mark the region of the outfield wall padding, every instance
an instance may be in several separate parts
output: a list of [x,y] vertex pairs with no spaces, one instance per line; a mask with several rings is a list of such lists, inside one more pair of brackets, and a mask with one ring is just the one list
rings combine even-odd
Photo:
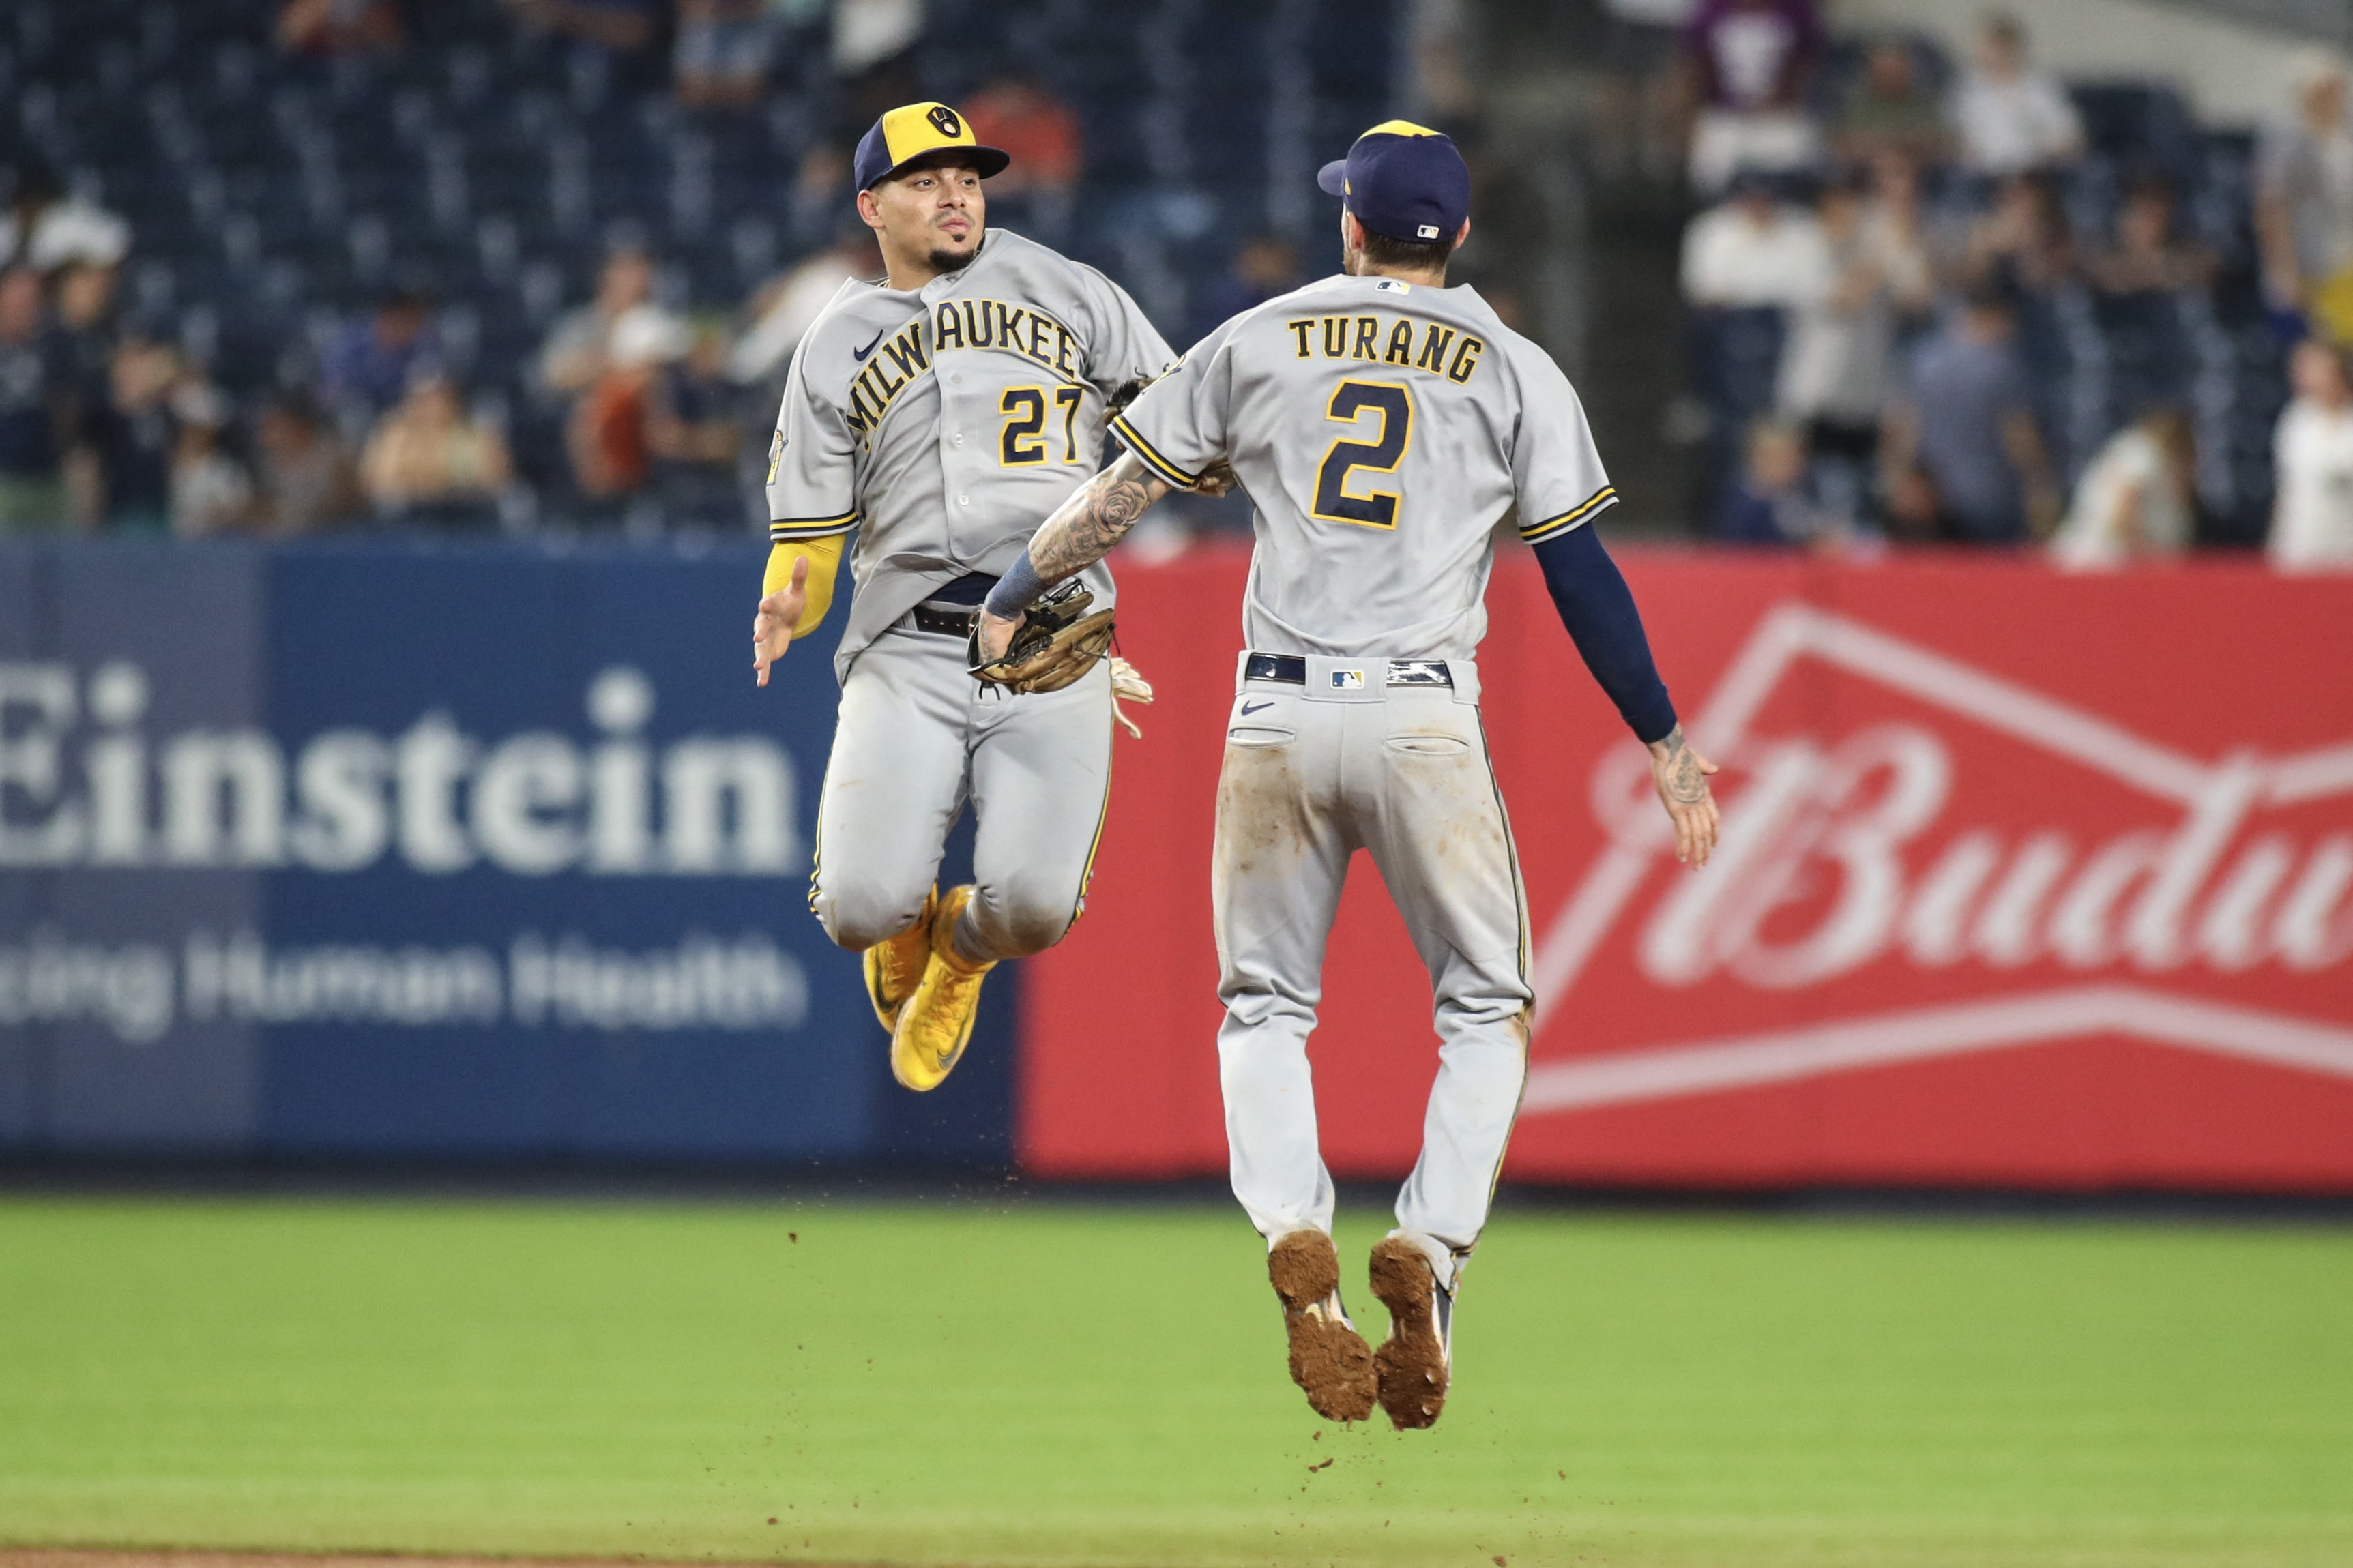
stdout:
[[828,626],[754,689],[748,641],[763,549],[384,543],[271,547],[15,543],[0,548],[0,1157],[249,1156],[334,1160],[861,1164],[1008,1159],[1014,974],[991,987],[968,1068],[932,1097],[895,1089],[854,958],[828,943],[806,908],[810,838],[837,702]]
[[[1536,1182],[1728,1188],[1863,1185],[2353,1192],[2353,577],[2284,579],[2246,560],[2068,576],[2029,559],[1923,555],[1856,563],[1627,550],[1620,556],[1693,740],[1723,765],[1724,845],[1704,872],[1676,869],[1641,753],[1583,671],[1525,556],[1498,567],[1481,663],[1485,722],[1526,871],[1535,1015],[1530,1079],[1506,1174]],[[1017,1141],[1025,1167],[1044,1176],[1154,1178],[1223,1172],[1208,860],[1245,565],[1240,553],[1198,553],[1123,580],[1122,639],[1160,690],[1142,745],[1125,746],[1088,918],[1028,975]],[[1332,942],[1312,1054],[1326,1161],[1343,1177],[1395,1177],[1410,1166],[1435,1058],[1426,978],[1366,858],[1358,857]]]

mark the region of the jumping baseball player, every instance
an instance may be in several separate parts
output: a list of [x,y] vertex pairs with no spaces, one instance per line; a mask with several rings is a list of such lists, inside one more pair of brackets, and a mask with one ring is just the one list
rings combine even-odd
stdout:
[[[1343,198],[1343,275],[1312,284],[1226,321],[1112,422],[1129,452],[1060,507],[988,596],[978,640],[983,659],[1008,643],[1042,587],[1091,566],[1158,497],[1225,460],[1255,505],[1256,543],[1243,614],[1246,637],[1220,777],[1211,888],[1227,1016],[1218,1037],[1234,1191],[1270,1247],[1270,1272],[1285,1314],[1293,1377],[1325,1417],[1360,1420],[1378,1402],[1399,1428],[1431,1425],[1449,1389],[1453,1292],[1483,1224],[1525,1080],[1530,1012],[1527,920],[1514,844],[1486,752],[1475,663],[1496,524],[1515,512],[1579,653],[1651,756],[1681,859],[1704,865],[1717,835],[1708,763],[1686,744],[1624,582],[1588,523],[1615,500],[1575,393],[1552,360],[1503,323],[1472,287],[1444,284],[1450,252],[1468,236],[1469,173],[1448,137],[1399,121],[1369,130],[1319,183]],[[1393,1318],[1377,1357],[1345,1316],[1330,1230],[1335,1190],[1320,1157],[1308,1059],[1326,939],[1353,851],[1369,849],[1432,978],[1440,1058],[1419,1159],[1397,1204],[1398,1226],[1372,1252],[1370,1284]]]
[[[966,671],[979,601],[1021,552],[1037,520],[1097,470],[1108,400],[1166,367],[1174,354],[1125,293],[1096,271],[1009,232],[987,230],[983,181],[1009,165],[944,103],[919,103],[887,111],[860,142],[854,163],[860,216],[876,233],[888,274],[885,283],[847,282],[806,335],[786,379],[766,482],[774,543],[754,629],[757,680],[827,614],[846,538],[855,531],[854,595],[834,664],[843,692],[820,804],[810,904],[834,942],[864,953],[864,974],[899,1082],[923,1091],[944,1080],[969,1040],[982,978],[999,959],[1037,952],[1060,940],[1079,913],[1105,806],[1114,710],[1112,668],[1100,662],[1113,584],[1099,564],[1086,572],[1088,640],[1049,678],[985,688]],[[977,814],[975,884],[938,893],[934,883],[945,836],[968,799]]]

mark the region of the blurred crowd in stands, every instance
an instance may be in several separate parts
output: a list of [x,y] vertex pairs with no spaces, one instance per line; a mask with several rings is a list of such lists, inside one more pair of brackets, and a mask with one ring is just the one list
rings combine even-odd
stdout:
[[[16,157],[8,211],[0,220],[0,533],[75,527],[115,532],[281,537],[389,523],[464,531],[516,527],[551,500],[567,524],[636,533],[765,529],[758,463],[793,349],[846,279],[880,277],[881,258],[853,207],[846,133],[818,139],[800,161],[790,224],[811,242],[730,310],[695,311],[663,303],[659,258],[623,224],[602,260],[591,298],[555,316],[531,359],[529,389],[561,413],[560,473],[544,499],[520,481],[505,399],[470,394],[432,282],[390,278],[358,311],[314,323],[305,345],[280,363],[270,385],[240,400],[212,376],[180,313],[144,311],[120,300],[135,236],[123,217],[69,190],[35,153]],[[914,42],[924,13],[913,0],[502,0],[513,26],[605,68],[619,61],[667,71],[679,107],[723,115],[759,105],[776,43],[816,18],[829,39],[835,71],[874,76],[851,115],[913,91],[888,66]],[[996,208],[1048,235],[1066,220],[1082,154],[1071,112],[1024,75],[1003,74],[965,101],[976,135],[1016,156],[989,192]],[[319,62],[402,50],[405,16],[394,0],[283,0],[273,39],[282,60]]]
[[[844,280],[881,271],[849,191],[849,145],[882,107],[927,95],[915,56],[947,58],[941,0],[281,0],[269,27],[237,0],[25,0],[0,68],[21,123],[0,231],[0,528],[283,536],[386,523],[484,531],[546,524],[644,534],[757,530],[768,427],[793,349]],[[2284,565],[2353,563],[2353,110],[2342,63],[2316,54],[2260,140],[2202,132],[2161,85],[2062,84],[2038,68],[2020,21],[1989,14],[1965,59],[1915,37],[1833,37],[1812,0],[1602,0],[1622,16],[1589,161],[1604,165],[1630,131],[1700,206],[1682,241],[1687,393],[1668,421],[1694,447],[1701,531],[1727,542],[1839,551],[1915,541],[2047,548],[2084,567],[2211,544],[2264,545]],[[1388,67],[1259,18],[1249,40],[1193,37],[1166,18],[1052,10],[1078,48],[1054,72],[1093,84],[1069,102],[1032,70],[1044,30],[975,3],[1001,37],[957,97],[978,138],[1015,154],[990,187],[991,219],[1113,266],[1179,343],[1303,280],[1309,198],[1293,174],[1388,106]],[[1408,0],[1419,111],[1452,126],[1478,116],[1463,5]],[[1230,46],[1263,68],[1264,109],[1181,55]],[[1521,314],[1513,290],[1468,265],[1508,321]],[[1153,293],[1190,235],[1189,276]],[[1203,11],[1188,26],[1235,36],[1238,20]],[[114,110],[145,73],[142,111]]]
[[[1888,540],[2041,546],[2084,568],[2180,552],[2200,542],[2265,543],[2283,566],[2353,565],[2353,404],[2342,347],[2353,338],[2353,126],[2342,62],[2316,53],[2253,154],[2252,205],[2217,191],[2194,213],[2182,185],[2207,170],[2193,139],[2144,137],[2096,153],[2075,94],[2036,67],[2018,17],[1986,16],[1968,59],[1951,64],[1917,37],[1846,40],[1839,72],[1814,0],[1702,0],[1681,27],[1672,68],[1686,112],[1687,180],[1704,205],[1684,234],[1681,285],[1690,311],[1692,425],[1712,442],[1707,529],[1724,541],[1841,550]],[[2232,476],[2220,447],[2278,377],[2284,350],[2293,391],[2269,431],[2274,477],[2269,516],[2232,531]],[[2254,241],[2233,279],[2210,237],[2243,230]],[[2153,92],[2123,106],[2147,121]]]

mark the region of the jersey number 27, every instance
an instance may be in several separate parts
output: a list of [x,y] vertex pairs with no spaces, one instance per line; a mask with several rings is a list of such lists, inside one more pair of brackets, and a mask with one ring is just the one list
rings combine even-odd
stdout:
[[1377,437],[1373,440],[1336,439],[1323,459],[1318,471],[1314,511],[1321,519],[1386,529],[1395,528],[1399,495],[1377,490],[1360,495],[1350,491],[1351,471],[1361,468],[1377,473],[1395,473],[1409,448],[1413,411],[1410,391],[1403,384],[1346,381],[1335,388],[1327,408],[1327,419],[1361,427],[1366,416],[1378,416]]

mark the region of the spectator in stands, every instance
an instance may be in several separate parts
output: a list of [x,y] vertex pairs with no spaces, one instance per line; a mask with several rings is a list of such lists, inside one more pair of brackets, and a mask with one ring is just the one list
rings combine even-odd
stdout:
[[655,41],[662,0],[504,0],[507,5],[529,25],[549,34],[608,53],[624,54],[645,49]]
[[741,385],[753,385],[780,381],[797,345],[812,323],[849,279],[879,278],[884,270],[872,232],[860,224],[840,223],[831,246],[805,258],[786,272],[761,286],[746,308],[754,321],[728,353],[729,374]]
[[173,408],[177,427],[170,476],[170,516],[173,531],[183,538],[196,538],[241,529],[250,521],[253,498],[251,480],[243,467],[226,449],[224,437],[233,412],[227,396],[207,383],[183,379],[173,395]]
[[1964,287],[1995,287],[2038,297],[2052,294],[2078,275],[2079,260],[2065,211],[2055,185],[2043,174],[2020,174],[2004,178],[1989,210],[1970,227],[1961,277]]
[[1973,290],[1957,317],[1915,350],[1903,390],[1891,405],[1883,438],[1883,471],[1891,489],[1915,467],[1924,473],[1937,497],[1937,533],[1953,542],[1993,545],[2015,543],[2045,534],[2056,520],[2055,493],[2049,463],[2031,410],[2024,371],[2017,348],[2015,314],[2009,296],[1997,289]]
[[980,144],[997,147],[1011,155],[1012,163],[990,181],[989,200],[1007,223],[1027,228],[1050,244],[1059,244],[1067,228],[1072,196],[1082,171],[1082,144],[1078,122],[1071,110],[1024,72],[1001,72],[965,102],[965,116]]
[[[1927,278],[1933,289],[1950,271],[1949,258],[1959,245],[1948,224],[1932,225],[1926,209],[1918,163],[1905,153],[1883,151],[1870,159],[1868,194],[1862,226],[1870,246],[1885,259],[1892,276]],[[1933,298],[1915,303],[1901,289],[1903,312],[1908,317],[1933,305]]]
[[276,34],[280,48],[289,54],[322,58],[365,52],[383,53],[396,49],[403,39],[400,13],[392,0],[286,0],[279,14]]
[[664,366],[680,358],[688,347],[681,324],[652,306],[640,306],[624,314],[613,328],[609,351],[597,381],[576,404],[565,435],[576,487],[592,500],[610,500],[642,491],[650,477],[649,420],[653,386]]
[[2192,543],[2196,516],[2196,450],[2190,421],[2179,408],[2154,408],[2113,437],[2083,471],[2069,510],[2051,542],[2054,558],[2063,565],[2082,569],[2117,567],[2137,558],[2179,556]]
[[853,85],[851,122],[862,122],[873,117],[877,102],[903,102],[915,96],[904,70],[905,58],[923,37],[924,0],[833,0],[829,54],[834,73],[842,83]]
[[1940,537],[1941,503],[1933,482],[1916,461],[1901,467],[1889,467],[1885,473],[1881,514],[1883,528],[1890,536],[1907,542],[1930,542]]
[[1869,224],[1862,183],[1852,178],[1827,184],[1816,207],[1822,244],[1810,254],[1815,270],[1804,279],[1794,303],[1776,394],[1780,415],[1806,432],[1817,492],[1827,506],[1851,521],[1859,514],[1872,484],[1881,416],[1890,390],[1898,316],[1924,312],[1933,301],[1934,286],[1924,258],[1913,247],[1890,243],[1886,226]]
[[559,318],[540,353],[539,376],[543,385],[557,392],[579,393],[594,385],[607,368],[613,336],[619,322],[635,311],[657,309],[649,305],[653,282],[652,263],[642,248],[627,245],[615,247],[607,258],[593,301]]
[[2218,259],[2210,248],[2176,232],[2177,203],[2173,187],[2162,178],[2151,176],[2135,181],[2116,216],[2115,243],[2089,256],[2084,266],[2094,285],[2105,292],[2116,295],[2171,293],[2211,287],[2218,270]]
[[79,260],[113,268],[128,254],[132,232],[124,219],[85,198],[69,195],[46,164],[30,160],[19,164],[9,210],[0,216],[0,267],[25,265],[45,274]]
[[1415,121],[1441,129],[1464,126],[1478,111],[1478,95],[1467,66],[1474,46],[1470,28],[1472,6],[1465,0],[1409,0],[1405,34],[1410,69],[1409,99],[1404,110]]
[[135,332],[117,342],[110,367],[109,395],[86,428],[94,455],[99,494],[90,499],[90,510],[111,531],[160,533],[170,527],[172,467],[178,437],[171,396],[182,378],[182,365],[174,349]]
[[741,108],[759,101],[775,41],[775,22],[766,0],[678,0],[673,66],[676,89],[681,103],[691,109]]
[[2353,341],[2353,114],[2349,114],[2347,70],[2333,55],[2307,56],[2298,77],[2298,113],[2290,121],[2268,128],[2260,143],[2256,170],[2256,226],[2267,302],[2281,312],[2310,311],[2324,318],[2331,337]]
[[102,384],[116,334],[115,300],[118,268],[79,259],[65,266],[56,276],[54,289],[58,325],[69,342],[83,384],[95,388]]
[[348,521],[360,514],[364,500],[353,458],[306,396],[290,393],[274,399],[264,409],[256,426],[255,443],[259,461],[256,523],[261,531],[280,537],[313,532]]
[[410,521],[459,527],[483,526],[495,521],[497,500],[512,479],[512,468],[505,440],[496,430],[473,419],[463,407],[455,384],[428,366],[419,371],[403,401],[378,422],[361,460],[361,479],[368,498],[381,514]]
[[2281,416],[2274,437],[2275,501],[2266,546],[2272,563],[2284,570],[2353,570],[2353,385],[2341,351],[2313,339],[2297,345],[2289,361],[2293,397]]
[[1758,170],[1743,170],[1735,178],[1724,202],[1694,217],[1686,232],[1682,251],[1681,278],[1686,301],[1702,308],[1794,307],[1803,300],[1826,268],[1825,243],[1819,225],[1809,212],[1781,201],[1773,178]]
[[[1288,241],[1276,235],[1261,235],[1246,242],[1237,252],[1226,273],[1205,288],[1196,307],[1193,337],[1196,341],[1229,318],[1293,289],[1303,282],[1295,251]],[[1490,291],[1482,287],[1482,298]]]
[[1681,56],[1679,31],[1693,11],[1690,0],[1601,0],[1608,19],[1599,58],[1588,155],[1607,177],[1635,175],[1664,183],[1680,172],[1686,81]]
[[64,349],[70,423],[64,465],[74,521],[86,528],[98,525],[103,519],[103,485],[98,445],[98,423],[110,400],[111,365],[117,331],[113,305],[116,268],[78,260],[60,269],[55,279],[56,317]]
[[1807,438],[1801,427],[1785,421],[1761,420],[1751,429],[1746,445],[1746,460],[1738,479],[1725,490],[1712,517],[1712,537],[1725,543],[1788,547],[1830,541],[1839,531],[1809,493]]
[[419,290],[399,286],[384,292],[368,316],[348,321],[330,337],[320,352],[318,377],[321,394],[329,405],[360,419],[372,419],[402,400],[421,366],[438,362],[438,339],[432,327],[430,300]]
[[1916,160],[1939,161],[1949,148],[1950,133],[1941,103],[1919,81],[1912,48],[1901,38],[1882,38],[1868,47],[1862,73],[1847,86],[1834,121],[1830,142],[1841,157],[1862,160],[1883,152],[1902,153]]
[[728,377],[724,341],[717,325],[706,322],[694,328],[685,357],[649,382],[645,416],[645,446],[652,460],[652,483],[669,523],[716,529],[740,529],[750,520],[737,484],[736,461],[744,440],[735,418],[735,391]]
[[1743,167],[1785,172],[1810,168],[1820,155],[1820,137],[1805,104],[1825,40],[1814,0],[1701,0],[1684,28],[1683,42],[1688,98],[1694,109],[1688,157],[1691,183],[1704,196],[1718,193]]
[[62,529],[70,516],[62,460],[72,434],[71,368],[66,345],[47,320],[40,276],[28,267],[17,267],[0,276],[0,532]]
[[2084,141],[2080,117],[2055,79],[2030,68],[2024,30],[2015,17],[1999,15],[1988,18],[1981,29],[1972,68],[1965,73],[1949,108],[1964,166],[1979,174],[2000,176],[2075,159],[2084,152]]

